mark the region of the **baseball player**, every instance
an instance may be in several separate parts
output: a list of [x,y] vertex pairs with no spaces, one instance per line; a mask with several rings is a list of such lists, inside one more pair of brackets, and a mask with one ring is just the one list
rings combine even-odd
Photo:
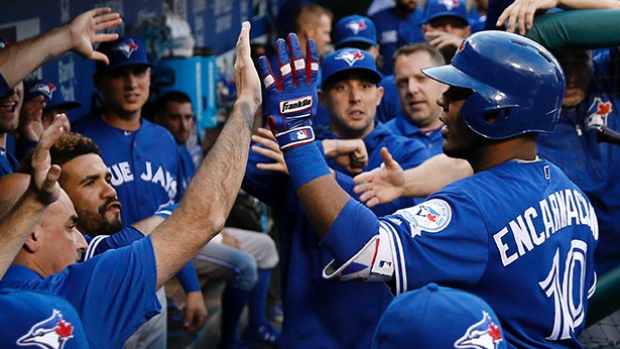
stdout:
[[424,42],[425,40],[422,34],[420,21],[424,12],[417,5],[416,0],[396,0],[394,7],[383,10],[371,16],[371,18],[377,29],[377,38],[379,42],[382,59],[382,64],[380,70],[383,74],[388,75],[393,73],[392,55],[398,47],[415,42]]
[[[94,140],[101,150],[101,156],[112,174],[111,183],[116,190],[123,209],[121,213],[122,222],[129,225],[151,216],[161,209],[177,202],[182,196],[183,187],[179,183],[181,170],[180,159],[176,143],[170,132],[142,117],[142,108],[148,99],[149,93],[151,65],[148,61],[144,44],[136,38],[123,37],[114,41],[101,44],[96,50],[106,55],[110,61],[109,65],[98,63],[93,80],[95,87],[103,94],[103,105],[102,109],[80,118],[73,125],[74,130]],[[166,306],[162,315],[152,320],[148,325],[151,329],[143,328],[138,336],[141,342],[152,342],[164,347],[166,340]],[[179,276],[192,279],[183,283],[191,285],[190,292],[200,292],[199,285],[193,264],[189,263]],[[161,302],[165,302],[165,292],[162,288],[159,292]]]
[[14,172],[17,167],[17,160],[7,148],[7,133],[17,129],[19,110],[23,93],[22,79],[35,69],[46,62],[52,57],[56,57],[68,51],[72,50],[86,58],[100,61],[107,65],[108,59],[99,53],[94,51],[92,47],[94,43],[115,40],[118,34],[98,34],[99,31],[119,25],[122,21],[118,13],[112,13],[110,8],[98,8],[80,14],[67,24],[20,42],[10,45],[4,40],[0,40],[0,97],[0,112],[5,116],[0,119],[0,175]]
[[[18,280],[9,281],[7,273],[0,284],[17,288],[43,290],[61,295],[75,307],[82,320],[91,348],[119,348],[137,327],[161,309],[153,292],[164,284],[197,253],[199,249],[221,230],[239,189],[249,148],[250,135],[261,100],[260,83],[250,57],[249,40],[250,23],[244,22],[238,42],[235,69],[238,98],[225,126],[207,160],[202,163],[178,209],[150,235],[126,247],[106,252],[86,262],[73,265],[63,269],[61,265],[45,263],[30,268],[22,265],[12,265]],[[43,247],[45,240],[50,244],[46,260],[63,261],[75,260],[81,247],[75,227],[75,213],[68,198],[60,192],[62,203],[54,203],[57,209],[46,211],[50,223],[46,228],[54,231],[39,231]],[[44,278],[33,270],[61,268],[61,272]],[[18,185],[6,185],[6,193],[20,195]],[[196,219],[196,212],[200,212],[202,219]],[[20,253],[27,255],[26,246]],[[222,187],[224,180],[228,185]],[[76,240],[68,238],[75,236]]]
[[[319,247],[319,243],[306,211],[302,207],[294,189],[294,182],[286,175],[258,169],[257,164],[270,162],[261,155],[252,151],[243,185],[244,190],[273,208],[280,240],[283,293],[283,309],[286,318],[282,326],[281,347],[298,347],[369,348],[371,341],[372,332],[380,315],[391,299],[391,295],[383,285],[377,284],[358,285],[332,283],[321,278],[322,264],[329,262],[332,257]],[[381,161],[380,148],[387,147],[403,162],[412,167],[420,164],[428,158],[428,153],[420,142],[391,134],[382,124],[375,121],[375,113],[382,96],[382,89],[377,85],[381,78],[371,54],[360,49],[344,48],[329,55],[323,60],[321,102],[329,112],[330,128],[317,133],[318,142],[313,142],[314,137],[305,137],[305,131],[290,133],[289,137],[298,138],[299,143],[310,142],[325,156],[339,185],[352,194],[353,181],[351,173],[336,161],[339,144],[345,141],[361,140],[368,155],[366,164],[362,169],[380,167]],[[282,109],[296,113],[314,107],[315,100],[294,99],[270,104],[272,110]],[[376,214],[383,214],[412,205],[412,200],[398,201],[372,208]],[[277,40],[278,52],[284,52],[284,40]],[[314,61],[305,63],[310,68],[317,68],[318,55]],[[289,81],[279,80],[285,86]],[[333,322],[341,325],[332,326]]]
[[395,134],[416,139],[425,144],[431,156],[442,153],[443,138],[440,131],[444,124],[438,119],[442,109],[437,105],[436,101],[448,87],[425,76],[421,70],[425,68],[446,64],[444,58],[436,48],[427,43],[416,43],[399,48],[394,55],[394,78],[400,102],[400,109],[396,117],[385,124],[386,128]]
[[[592,257],[599,237],[596,214],[585,194],[554,165],[537,156],[535,138],[538,133],[551,131],[557,121],[565,88],[565,79],[559,63],[545,48],[530,40],[510,33],[483,30],[464,40],[450,65],[423,69],[426,75],[450,86],[439,101],[443,108],[444,154],[468,160],[474,171],[474,175],[451,184],[430,196],[419,205],[379,218],[344,192],[334,180],[316,148],[299,142],[292,148],[290,135],[305,129],[311,114],[308,110],[276,115],[273,130],[284,153],[289,172],[301,201],[321,239],[321,244],[335,258],[324,270],[324,278],[343,280],[385,281],[396,295],[435,282],[468,291],[484,299],[496,312],[504,327],[509,347],[528,348],[555,347],[580,347],[577,336],[583,328],[589,297],[594,292],[596,279]],[[307,79],[299,50],[291,39],[291,73],[283,76],[285,88],[280,92],[274,85],[266,89],[269,103],[285,103],[293,99],[312,98],[313,81]],[[271,81],[268,71],[261,69],[264,77]]]

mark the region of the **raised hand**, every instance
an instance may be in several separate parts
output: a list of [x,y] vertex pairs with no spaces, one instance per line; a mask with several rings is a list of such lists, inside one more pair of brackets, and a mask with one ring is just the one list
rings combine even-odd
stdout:
[[43,131],[40,138],[31,160],[32,171],[31,176],[30,189],[34,191],[39,201],[44,204],[48,205],[56,201],[60,194],[60,187],[57,181],[60,176],[61,170],[59,166],[51,164],[51,160],[50,149],[57,139],[64,134],[64,126],[67,116],[64,114],[57,114],[55,119],[49,127]]
[[68,32],[73,44],[72,50],[87,59],[103,61],[107,64],[109,61],[106,55],[93,49],[93,44],[101,42],[117,40],[119,34],[113,33],[98,33],[101,31],[121,24],[122,20],[119,13],[111,12],[111,8],[97,8],[92,10],[84,12],[72,19],[67,25]]
[[516,32],[518,28],[518,34],[525,35],[526,31],[532,28],[534,20],[534,17],[539,10],[544,10],[556,7],[558,4],[558,0],[516,0],[504,10],[498,19],[496,25],[499,27],[505,24],[506,26],[506,31],[511,32]]
[[385,147],[380,150],[384,165],[371,171],[362,173],[354,178],[354,182],[357,184],[354,188],[354,192],[358,194],[362,193],[360,197],[360,201],[366,203],[367,207],[372,207],[384,203],[390,202],[402,196],[404,192],[405,177],[404,172],[400,165],[392,157],[388,150]]
[[282,150],[285,150],[314,141],[314,132],[311,126],[311,117],[316,113],[317,105],[317,90],[316,85],[319,66],[319,57],[316,45],[312,39],[308,40],[307,49],[308,57],[303,57],[299,41],[296,35],[292,33],[288,35],[287,41],[279,38],[276,42],[276,50],[278,62],[278,68],[275,74],[265,56],[259,57],[259,65],[266,90],[267,100],[271,114],[268,118],[269,127],[275,135]]
[[235,80],[237,91],[237,101],[250,102],[252,106],[258,107],[262,101],[260,83],[259,77],[250,55],[250,46],[249,42],[251,26],[249,22],[243,22],[241,30],[236,47],[236,57],[234,67]]

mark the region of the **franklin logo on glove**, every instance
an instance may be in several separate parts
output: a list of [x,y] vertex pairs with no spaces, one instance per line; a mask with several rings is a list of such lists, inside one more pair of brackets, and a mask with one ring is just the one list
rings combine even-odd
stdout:
[[311,108],[313,103],[311,95],[294,100],[284,101],[280,103],[280,112],[283,114],[297,112],[301,111],[308,108]]

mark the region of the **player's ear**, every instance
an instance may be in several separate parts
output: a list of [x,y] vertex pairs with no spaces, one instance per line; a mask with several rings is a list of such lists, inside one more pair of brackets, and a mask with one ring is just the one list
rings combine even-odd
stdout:
[[40,231],[41,227],[37,224],[34,229],[30,234],[25,242],[23,246],[29,253],[35,253],[39,250],[40,236],[41,232]]
[[324,99],[325,101],[325,95],[322,89],[318,89],[317,92],[318,100],[321,105],[325,106],[325,104]]

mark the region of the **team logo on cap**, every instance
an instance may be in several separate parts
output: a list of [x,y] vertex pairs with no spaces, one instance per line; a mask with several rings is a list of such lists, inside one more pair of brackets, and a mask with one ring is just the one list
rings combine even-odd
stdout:
[[41,83],[37,83],[36,85],[31,88],[30,92],[33,93],[39,92],[46,96],[48,99],[52,99],[52,94],[56,91],[56,87],[54,84],[50,83],[45,83],[47,84]]
[[2,37],[0,37],[0,49],[4,49],[5,48],[10,44],[9,42],[6,38]]
[[444,6],[447,10],[451,11],[452,9],[460,6],[460,4],[459,0],[438,0],[438,3]]
[[496,349],[502,340],[502,335],[500,327],[494,323],[490,316],[487,312],[483,311],[483,316],[482,320],[474,324],[468,328],[465,334],[454,343],[455,348],[457,348]]
[[585,123],[587,129],[599,129],[599,128],[607,125],[608,116],[612,111],[612,105],[610,101],[603,101],[600,97],[596,97],[591,105],[588,110],[588,116]]
[[31,327],[30,331],[25,335],[18,339],[16,343],[20,346],[31,346],[35,345],[47,349],[62,349],[68,340],[73,337],[73,325],[63,319],[62,313],[55,308],[51,317],[38,323]]
[[337,55],[335,58],[337,60],[343,60],[350,66],[354,66],[355,62],[360,61],[364,59],[364,56],[360,50],[345,50]]
[[138,49],[138,45],[132,40],[134,39],[130,39],[126,42],[122,42],[118,45],[116,49],[121,52],[129,59],[133,53],[134,52]]
[[452,214],[450,206],[446,201],[439,199],[432,199],[428,201],[410,208],[400,210],[395,213],[395,215],[401,215],[410,225],[412,236],[421,235],[422,231],[430,233],[440,232],[448,226],[452,218]]
[[361,31],[362,31],[368,28],[365,22],[361,19],[357,20],[351,20],[344,26],[349,29],[354,33],[352,34],[356,35]]

